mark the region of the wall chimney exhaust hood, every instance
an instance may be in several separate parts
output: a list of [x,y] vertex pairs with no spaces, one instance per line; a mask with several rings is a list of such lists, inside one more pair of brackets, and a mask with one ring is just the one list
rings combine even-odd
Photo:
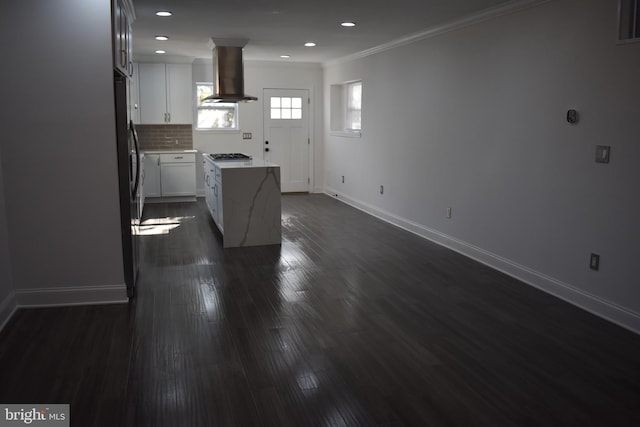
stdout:
[[257,101],[257,97],[244,94],[244,77],[242,51],[247,42],[245,39],[228,39],[212,38],[209,46],[213,48],[214,86],[214,95],[207,97],[202,101],[211,102],[224,102],[233,103]]

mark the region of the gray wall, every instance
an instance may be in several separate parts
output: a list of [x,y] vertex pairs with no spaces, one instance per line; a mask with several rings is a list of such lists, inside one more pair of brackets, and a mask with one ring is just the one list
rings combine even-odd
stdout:
[[[640,199],[637,192],[640,181],[640,43],[616,45],[617,2],[594,0],[558,0],[443,33],[417,42],[366,56],[325,65],[325,100],[329,99],[330,85],[356,79],[363,80],[363,130],[361,139],[325,134],[325,180],[327,192],[386,219],[453,248],[628,327],[640,332],[640,290],[636,265],[640,254]],[[605,165],[594,163],[595,145],[612,145],[611,164]],[[567,124],[565,115],[568,108],[577,108],[581,121],[576,125]],[[601,254],[600,272],[588,269],[590,252]],[[328,128],[330,103],[325,101],[325,120]],[[452,207],[452,219],[445,218],[447,207]],[[385,195],[379,195],[379,185],[385,185]]]
[[4,181],[2,171],[2,153],[0,148],[0,330],[15,308],[15,301],[13,289],[9,248],[7,224],[6,223],[6,207],[4,191]]
[[120,230],[111,51],[110,1],[65,0],[61,1],[35,0],[27,2],[13,2],[3,14],[0,30],[3,56],[8,61],[3,68],[2,91],[2,168],[4,175],[6,209],[14,286],[19,305],[97,302],[125,299]]

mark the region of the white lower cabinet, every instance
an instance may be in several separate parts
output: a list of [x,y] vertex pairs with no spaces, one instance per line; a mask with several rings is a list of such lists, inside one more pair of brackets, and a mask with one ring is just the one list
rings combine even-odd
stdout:
[[162,197],[182,196],[191,196],[195,195],[195,190],[196,185],[195,178],[195,163],[169,163],[167,164],[161,163],[161,177]]
[[[215,187],[217,206],[217,210],[218,226],[221,232],[224,234],[224,223],[223,190],[222,184],[219,178],[216,182]],[[218,177],[220,176],[220,169],[217,169]]]
[[145,154],[145,186],[144,191],[146,197],[177,197],[182,196],[195,197],[196,193],[196,179],[195,156],[195,152],[171,152],[173,153]]
[[219,219],[218,215],[217,200],[217,191],[215,185],[215,167],[212,162],[205,160],[203,162],[204,171],[205,189],[205,200],[209,211],[212,217],[217,224]]
[[140,171],[140,175],[139,190],[138,188],[139,194],[139,204],[138,208],[139,218],[142,218],[143,211],[146,194],[144,190],[144,183],[146,178],[145,173],[146,175],[145,168],[145,158],[144,153],[140,153],[141,160],[139,165]]
[[219,168],[211,161],[207,157],[204,161],[205,182],[206,190],[205,198],[210,213],[214,221],[220,230],[220,231],[224,233],[223,219],[223,200],[222,196],[221,173]]
[[143,190],[146,197],[162,197],[160,182],[160,154],[145,154],[144,159],[144,169],[145,173],[144,186]]

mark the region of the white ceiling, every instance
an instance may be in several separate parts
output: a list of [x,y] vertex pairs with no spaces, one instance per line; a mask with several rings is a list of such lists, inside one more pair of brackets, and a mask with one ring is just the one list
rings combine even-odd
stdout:
[[[304,62],[323,62],[363,51],[498,5],[517,2],[516,0],[270,0],[133,0],[136,16],[133,28],[133,48],[136,56],[153,56],[156,49],[166,50],[167,55],[189,58],[211,58],[209,42],[212,37],[249,39],[244,51],[244,59]],[[174,15],[165,19],[154,15],[157,10],[170,10]],[[344,21],[353,21],[358,25],[353,28],[344,28],[339,25]],[[168,35],[170,40],[163,42],[154,40],[155,35]],[[302,46],[307,41],[317,42],[317,46],[312,48]],[[279,55],[291,55],[291,59],[281,59]]]

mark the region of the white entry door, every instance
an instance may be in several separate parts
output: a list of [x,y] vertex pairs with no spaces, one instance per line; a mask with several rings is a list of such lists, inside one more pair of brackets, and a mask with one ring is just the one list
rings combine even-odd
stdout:
[[264,138],[263,147],[265,160],[280,165],[281,185],[281,192],[308,192],[310,184],[309,173],[309,97],[308,90],[290,89],[264,89]]

